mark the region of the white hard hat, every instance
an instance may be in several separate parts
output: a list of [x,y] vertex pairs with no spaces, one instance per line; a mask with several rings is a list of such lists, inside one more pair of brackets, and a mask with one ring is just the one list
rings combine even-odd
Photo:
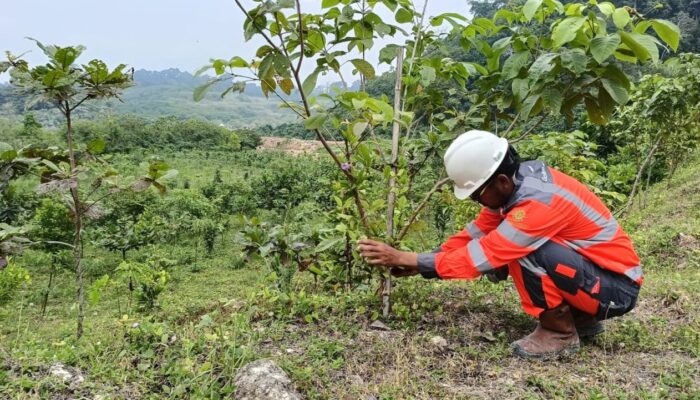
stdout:
[[491,177],[505,157],[509,145],[507,140],[486,131],[472,130],[458,136],[449,146],[444,157],[444,163],[448,176],[454,183],[454,194],[459,199],[464,199],[468,197]]

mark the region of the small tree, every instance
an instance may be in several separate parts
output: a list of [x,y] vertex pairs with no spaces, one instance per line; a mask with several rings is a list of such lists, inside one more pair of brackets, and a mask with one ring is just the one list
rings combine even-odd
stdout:
[[[89,142],[85,148],[79,149],[75,142],[73,127],[73,116],[76,110],[87,102],[114,97],[118,98],[121,92],[132,84],[132,73],[125,72],[126,67],[123,63],[110,70],[104,62],[96,59],[81,65],[75,63],[85,48],[81,46],[67,47],[47,46],[31,38],[49,59],[47,64],[30,68],[27,62],[8,53],[8,61],[0,63],[0,73],[10,70],[10,83],[30,97],[30,103],[45,101],[59,110],[65,121],[65,134],[68,157],[67,163],[58,164],[45,160],[44,164],[49,170],[39,191],[43,192],[68,190],[66,201],[69,206],[74,228],[73,235],[73,265],[76,276],[78,291],[78,313],[76,334],[79,339],[83,333],[85,294],[81,259],[83,252],[82,236],[86,218],[97,214],[99,200],[110,192],[95,200],[91,196],[98,195],[100,187],[114,185],[113,178],[116,172],[103,162],[98,163],[95,172],[96,178],[91,182],[89,192],[81,193],[81,182],[87,175],[88,166],[87,162],[96,160],[96,156],[104,150],[106,144],[100,139]],[[161,164],[149,166],[149,174],[141,178],[131,187],[136,190],[142,190],[152,185],[162,191],[166,188],[157,180],[169,176]]]
[[[493,17],[468,20],[458,13],[447,13],[429,18],[410,1],[323,0],[321,13],[303,12],[300,1],[257,1],[247,8],[241,0],[234,1],[245,18],[243,28],[246,41],[256,37],[263,42],[252,61],[236,56],[229,59],[214,59],[209,66],[218,76],[194,91],[195,100],[201,99],[208,88],[225,79],[233,84],[223,93],[244,92],[247,82],[258,81],[265,96],[274,95],[302,119],[306,128],[314,133],[343,176],[338,184],[336,213],[348,223],[338,225],[348,244],[363,235],[376,237],[400,246],[431,199],[448,180],[439,176],[434,185],[417,187],[418,172],[432,164],[458,132],[471,128],[491,129],[515,143],[533,132],[547,116],[563,116],[571,120],[578,105],[584,105],[590,119],[599,124],[606,123],[617,105],[628,102],[630,81],[613,59],[634,63],[658,60],[660,42],[646,31],[652,31],[675,51],[678,45],[679,29],[668,21],[647,19],[626,7],[617,8],[610,2],[571,3],[564,5],[556,0],[527,0],[525,4],[499,10]],[[396,64],[393,96],[372,96],[366,89],[366,82],[374,78],[376,63]],[[448,23],[464,50],[478,55],[471,63],[444,57],[439,50],[443,44],[436,28]],[[344,85],[335,96],[314,92],[320,74],[336,74]],[[395,35],[399,32],[411,32],[404,44],[388,44],[379,51],[378,61],[366,59],[377,38]],[[341,65],[352,65],[360,81],[358,91],[348,85]],[[383,276],[383,314],[388,315],[390,280]],[[391,148],[377,138],[377,131],[392,131]],[[393,13],[396,24],[374,12],[380,6]],[[303,62],[312,62],[315,70],[304,76]],[[329,139],[336,138],[343,143],[336,147]],[[299,101],[287,97],[295,90]]]

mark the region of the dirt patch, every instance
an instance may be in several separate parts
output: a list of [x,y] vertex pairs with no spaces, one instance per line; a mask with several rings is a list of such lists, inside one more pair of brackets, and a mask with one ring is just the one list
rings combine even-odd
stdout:
[[[305,140],[293,138],[271,137],[261,137],[262,141],[261,145],[256,150],[277,150],[282,151],[287,154],[295,156],[313,154],[323,147],[322,142],[315,140]],[[341,148],[342,142],[336,141],[327,141],[331,148],[340,150]]]

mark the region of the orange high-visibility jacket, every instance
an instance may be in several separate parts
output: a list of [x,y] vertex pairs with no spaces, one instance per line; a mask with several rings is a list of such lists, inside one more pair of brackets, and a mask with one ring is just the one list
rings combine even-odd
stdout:
[[433,268],[438,277],[445,279],[470,279],[523,258],[549,240],[570,247],[602,268],[624,275],[641,285],[643,277],[639,259],[628,236],[619,225],[603,202],[583,184],[571,177],[538,161],[522,162],[514,177],[515,191],[503,209],[495,210],[484,207],[477,218],[461,232],[449,238],[441,247],[441,252],[419,254],[418,259],[422,272]]

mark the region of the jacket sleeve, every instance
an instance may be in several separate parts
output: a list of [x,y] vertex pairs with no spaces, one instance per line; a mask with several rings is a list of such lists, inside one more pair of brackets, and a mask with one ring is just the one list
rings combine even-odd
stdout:
[[448,238],[447,241],[430,253],[422,253],[418,255],[418,262],[419,270],[424,278],[433,278],[437,277],[435,271],[434,256],[436,253],[447,252],[465,247],[471,240],[483,237],[488,233],[497,228],[502,219],[502,217],[499,211],[483,207],[476,219],[468,224],[466,228],[454,235]]
[[[525,201],[509,211],[506,217],[496,228],[480,238],[473,238],[463,247],[435,254],[431,254],[431,258],[419,254],[419,268],[422,274],[431,264],[434,268],[435,276],[445,279],[473,279],[496,268],[506,265],[523,257],[534,251],[558,233],[566,225],[568,212],[559,208],[553,213],[553,204],[548,205],[537,201]],[[421,263],[425,264],[421,270]]]

